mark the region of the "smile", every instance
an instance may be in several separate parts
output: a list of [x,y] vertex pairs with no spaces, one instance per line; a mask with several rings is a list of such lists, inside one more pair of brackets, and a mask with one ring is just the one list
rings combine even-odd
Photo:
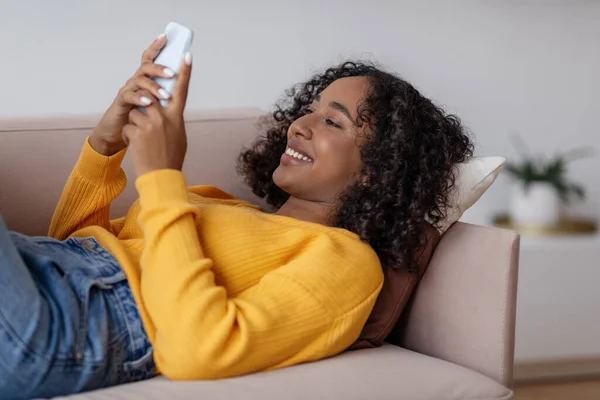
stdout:
[[312,159],[305,155],[288,147],[285,152],[285,154],[291,157],[295,158],[300,161],[303,161],[308,163],[312,163],[313,161]]

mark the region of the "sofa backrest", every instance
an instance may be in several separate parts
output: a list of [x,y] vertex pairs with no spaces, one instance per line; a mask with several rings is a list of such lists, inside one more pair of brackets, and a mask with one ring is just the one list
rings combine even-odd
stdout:
[[[30,235],[45,235],[55,206],[70,172],[77,160],[85,139],[91,132],[100,116],[91,116],[36,118],[0,120],[0,212],[9,228]],[[253,196],[235,172],[237,156],[243,147],[250,144],[257,135],[258,118],[266,113],[258,109],[234,109],[227,110],[192,112],[185,113],[189,145],[184,171],[189,185],[212,184],[241,198],[262,204]],[[133,176],[130,163],[127,157],[122,165],[130,178],[126,191],[113,203],[111,211],[113,217],[122,216],[137,196],[133,183]]]

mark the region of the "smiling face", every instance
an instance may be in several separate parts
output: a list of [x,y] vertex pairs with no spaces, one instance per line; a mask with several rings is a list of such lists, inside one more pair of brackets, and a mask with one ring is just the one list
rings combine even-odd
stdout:
[[334,81],[317,96],[309,108],[309,112],[292,123],[288,131],[288,148],[281,158],[280,164],[273,174],[273,180],[277,186],[292,196],[302,200],[332,204],[343,191],[355,182],[357,173],[361,167],[360,144],[364,127],[358,128],[356,124],[358,108],[368,91],[369,83],[366,77],[346,77]]

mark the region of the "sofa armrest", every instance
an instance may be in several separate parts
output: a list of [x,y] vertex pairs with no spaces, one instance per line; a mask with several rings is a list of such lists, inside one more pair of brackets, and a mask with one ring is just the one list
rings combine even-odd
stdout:
[[406,311],[403,322],[404,326],[401,344],[411,350],[458,364],[484,374],[509,387],[512,383],[519,246],[519,235],[511,231],[460,223],[456,223],[443,237],[435,252],[430,264],[419,285],[410,306]]

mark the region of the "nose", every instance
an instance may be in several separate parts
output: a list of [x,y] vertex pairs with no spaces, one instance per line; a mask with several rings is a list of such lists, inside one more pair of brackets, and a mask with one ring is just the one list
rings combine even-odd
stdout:
[[292,123],[290,127],[291,137],[301,137],[307,140],[311,140],[313,131],[310,125],[310,115],[307,115],[296,120]]

